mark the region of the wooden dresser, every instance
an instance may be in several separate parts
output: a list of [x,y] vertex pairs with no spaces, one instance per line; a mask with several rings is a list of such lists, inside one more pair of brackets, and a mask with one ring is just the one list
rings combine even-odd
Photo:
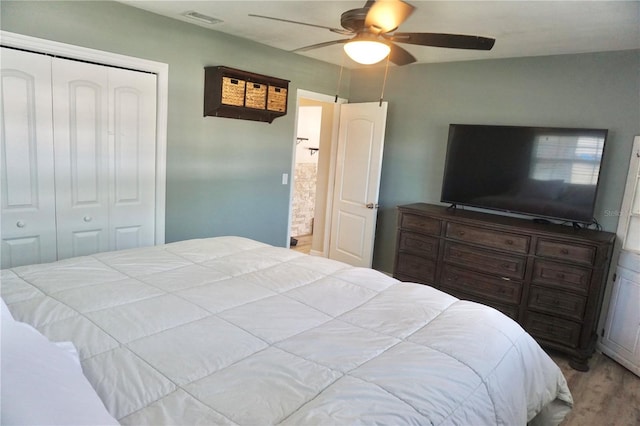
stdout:
[[596,328],[602,303],[615,234],[587,229],[577,230],[570,226],[536,223],[529,220],[419,203],[399,207],[397,245],[393,276],[401,280],[428,284],[463,299],[476,301],[494,307],[519,322],[541,345],[567,353],[571,356],[571,367],[583,371],[588,370],[588,359],[593,353],[597,339]]

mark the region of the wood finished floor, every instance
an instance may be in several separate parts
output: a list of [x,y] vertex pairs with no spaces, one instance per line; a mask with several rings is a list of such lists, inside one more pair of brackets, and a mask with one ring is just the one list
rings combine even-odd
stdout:
[[291,249],[304,253],[308,254],[310,253],[312,236],[310,235],[307,235],[303,236],[299,236],[293,237],[298,240],[296,246],[291,245]]
[[[559,426],[640,426],[640,378],[629,371],[602,353],[595,353],[590,362],[590,370],[586,372],[580,372],[570,368],[567,357],[558,353],[551,353],[552,358],[558,364],[566,378],[574,400],[574,407],[564,420]],[[309,254],[311,240],[310,236],[297,237],[299,243],[291,249]]]
[[561,355],[553,353],[551,356],[560,367],[566,378],[574,400],[574,408],[559,426],[640,426],[640,378],[605,355],[597,352],[590,361],[590,370],[586,372],[580,372],[572,369],[568,363],[568,359]]

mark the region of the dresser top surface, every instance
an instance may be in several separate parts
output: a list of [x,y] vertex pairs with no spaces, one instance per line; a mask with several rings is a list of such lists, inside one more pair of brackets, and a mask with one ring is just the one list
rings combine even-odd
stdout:
[[610,243],[615,239],[615,233],[584,228],[575,228],[569,225],[537,223],[532,220],[520,218],[487,213],[470,210],[466,210],[462,208],[452,208],[441,205],[436,205],[425,203],[415,203],[411,204],[397,206],[400,211],[411,212],[426,215],[430,215],[449,220],[454,220],[463,223],[487,226],[496,226],[503,230],[507,227],[514,232],[520,231],[547,235],[552,237],[557,236],[586,240],[597,242]]

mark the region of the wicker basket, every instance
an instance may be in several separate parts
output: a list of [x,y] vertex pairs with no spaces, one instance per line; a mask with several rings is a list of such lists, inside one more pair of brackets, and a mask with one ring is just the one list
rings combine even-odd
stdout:
[[264,110],[266,105],[267,85],[265,84],[255,83],[249,82],[246,88],[245,103],[245,107]]
[[227,105],[240,106],[244,106],[245,95],[245,91],[246,81],[228,77],[222,77],[222,96],[221,103]]
[[287,102],[287,89],[285,88],[273,86],[270,85],[268,91],[268,102],[267,109],[271,111],[286,112]]

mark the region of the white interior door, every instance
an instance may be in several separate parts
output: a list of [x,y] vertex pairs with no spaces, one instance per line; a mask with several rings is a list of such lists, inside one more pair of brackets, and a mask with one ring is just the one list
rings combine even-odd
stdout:
[[2,240],[1,250],[2,268],[6,268],[56,260],[56,241],[52,115],[51,78],[50,58],[2,47],[0,55],[2,72],[0,118],[1,151],[0,155],[2,219],[0,236]]
[[55,150],[57,238],[59,259],[96,253],[109,250],[109,194],[108,179],[109,173],[108,124],[108,67],[62,59],[54,58],[52,62],[53,75],[54,129]]
[[149,246],[155,243],[155,207],[156,93],[156,75],[109,67],[109,121],[110,213],[110,231],[111,251],[144,246]]
[[341,106],[335,181],[329,250],[329,258],[339,260],[355,266],[371,267],[373,254],[378,203],[378,198],[388,103],[371,102],[373,103],[347,104]]
[[[2,216],[0,231],[2,268],[45,262],[107,249],[111,250],[164,243],[165,162],[166,154],[166,118],[168,66],[164,64],[0,31],[3,45],[0,55],[2,73],[0,95],[0,193]],[[96,61],[107,65],[93,65],[84,61]],[[69,57],[77,60],[64,60],[57,57]]]
[[629,171],[617,234],[622,246],[618,257],[604,334],[601,343],[602,351],[640,377],[640,137],[636,136],[629,167]]
[[58,232],[58,259],[85,255],[108,250],[118,250],[155,244],[156,112],[156,75],[56,58],[53,62],[53,88],[56,173],[56,212]]

